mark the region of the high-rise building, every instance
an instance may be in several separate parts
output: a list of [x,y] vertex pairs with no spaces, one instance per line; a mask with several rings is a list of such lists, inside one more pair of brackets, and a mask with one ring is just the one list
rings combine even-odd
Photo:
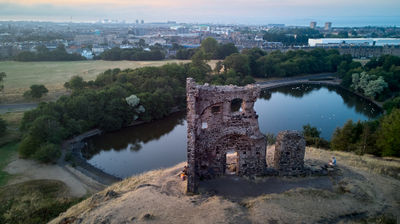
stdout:
[[139,20],[137,18],[136,20],[136,24],[139,24]]
[[311,29],[315,29],[317,24],[317,22],[313,21],[311,22],[310,23],[310,27]]
[[332,26],[332,23],[330,22],[326,22],[325,25],[324,30],[330,30]]
[[141,24],[144,24],[144,20],[141,20]]

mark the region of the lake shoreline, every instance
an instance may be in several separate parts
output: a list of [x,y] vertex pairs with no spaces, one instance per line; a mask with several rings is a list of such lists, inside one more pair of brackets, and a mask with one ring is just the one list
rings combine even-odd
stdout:
[[[58,161],[58,165],[65,166],[68,162],[63,161],[67,153],[71,153],[72,157],[72,162],[75,166],[71,167],[74,169],[85,175],[90,178],[99,183],[107,186],[125,179],[108,173],[96,167],[89,163],[82,153],[82,149],[86,146],[85,140],[92,137],[103,134],[103,132],[99,129],[92,129],[64,142],[62,145],[62,156]],[[135,121],[129,125],[120,129],[137,126],[148,123],[155,122],[157,121]],[[171,115],[182,111],[177,107],[173,107],[170,113],[167,117]]]
[[[73,161],[77,167],[73,168],[102,184],[107,185],[117,182],[123,179],[115,175],[110,174],[95,166],[89,163],[87,159],[83,157],[82,150],[86,144],[85,140],[94,136],[102,134],[102,133],[99,129],[95,129],[88,132],[86,132],[72,139],[66,141],[71,145],[63,145],[63,150],[68,152],[72,152],[73,157]],[[343,87],[336,81],[315,81],[303,80],[295,83],[287,83],[281,84],[271,87],[263,88],[270,90],[281,87],[285,86],[289,86],[305,84],[310,85],[331,86],[336,88],[340,88],[350,93],[367,100],[375,105],[380,108],[383,107],[370,99],[363,96]],[[151,122],[137,121],[126,127],[132,127]],[[175,112],[182,111],[175,108],[171,112],[172,115]],[[165,118],[167,118],[171,115],[169,115]],[[151,121],[156,122],[158,121]]]

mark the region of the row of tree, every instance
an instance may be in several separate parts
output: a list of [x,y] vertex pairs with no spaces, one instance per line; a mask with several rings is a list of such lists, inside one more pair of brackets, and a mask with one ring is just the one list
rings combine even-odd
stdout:
[[16,61],[21,61],[25,62],[30,61],[71,61],[86,60],[86,58],[78,54],[71,54],[67,53],[64,45],[60,44],[61,45],[58,45],[56,49],[51,51],[44,46],[43,45],[39,46],[36,48],[37,52],[34,52],[24,51],[16,55],[15,58]]
[[400,132],[400,109],[395,108],[389,113],[377,120],[371,121],[357,122],[355,123],[350,120],[342,127],[335,130],[331,140],[331,149],[341,151],[350,151],[359,154],[365,154],[363,153],[373,154],[379,156],[393,156],[400,157],[400,140],[399,136]]
[[162,50],[158,48],[154,48],[148,51],[141,48],[123,49],[116,47],[109,50],[107,50],[102,53],[97,57],[95,59],[110,60],[114,61],[121,60],[146,61],[151,60],[161,60],[165,59],[165,55]]
[[21,123],[21,130],[23,134],[23,138],[19,148],[19,154],[25,158],[34,158],[43,162],[50,162],[56,160],[60,154],[60,144],[62,140],[94,128],[99,128],[105,131],[114,131],[130,124],[137,119],[148,121],[161,118],[168,115],[173,108],[183,108],[185,104],[185,81],[188,73],[189,65],[168,64],[161,67],[146,67],[133,70],[129,69],[122,71],[118,69],[108,70],[101,74],[93,81],[86,82],[79,76],[72,77],[65,85],[72,93],[67,96],[63,96],[55,102],[42,103],[35,109],[25,113]]
[[308,28],[295,28],[293,29],[272,29],[268,31],[265,31],[264,34],[263,39],[270,42],[280,42],[287,46],[298,45],[307,45],[308,43],[308,39],[311,38],[321,38],[324,36],[319,31],[314,29]]
[[384,101],[400,95],[400,57],[389,55],[384,55],[378,58],[373,58],[363,66],[359,62],[347,61],[342,62],[338,67],[338,76],[343,79],[342,84],[345,88],[349,88],[366,96],[379,101]]
[[207,60],[222,60],[226,58],[228,56],[234,53],[238,53],[238,49],[236,47],[233,43],[229,43],[223,44],[217,42],[214,38],[208,37],[201,42],[201,46],[198,48],[188,48],[178,47],[177,50],[176,59],[186,60],[190,59],[194,56],[195,52],[196,54],[199,50]]

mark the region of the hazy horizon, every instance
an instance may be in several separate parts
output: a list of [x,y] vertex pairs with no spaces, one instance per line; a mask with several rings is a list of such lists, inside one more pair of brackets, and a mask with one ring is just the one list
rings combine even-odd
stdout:
[[205,0],[199,2],[192,0],[150,0],[146,1],[130,0],[115,0],[111,2],[106,0],[12,0],[0,0],[0,20],[28,21],[77,22],[93,22],[105,19],[133,22],[137,19],[147,22],[157,22],[176,21],[180,23],[203,23],[226,24],[241,24],[258,25],[274,23],[282,23],[287,25],[308,26],[311,21],[317,21],[317,26],[322,26],[328,21],[337,27],[346,26],[400,26],[400,17],[398,13],[400,9],[400,4],[398,0],[386,0],[377,2],[372,0],[357,0],[349,2],[344,0],[328,1],[302,0],[304,1],[282,0]]

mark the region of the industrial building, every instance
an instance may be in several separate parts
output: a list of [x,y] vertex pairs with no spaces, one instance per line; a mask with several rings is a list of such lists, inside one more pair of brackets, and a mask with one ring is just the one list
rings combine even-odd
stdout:
[[309,46],[313,47],[324,46],[377,46],[387,46],[400,45],[400,38],[327,38],[311,39],[311,37],[308,41]]

